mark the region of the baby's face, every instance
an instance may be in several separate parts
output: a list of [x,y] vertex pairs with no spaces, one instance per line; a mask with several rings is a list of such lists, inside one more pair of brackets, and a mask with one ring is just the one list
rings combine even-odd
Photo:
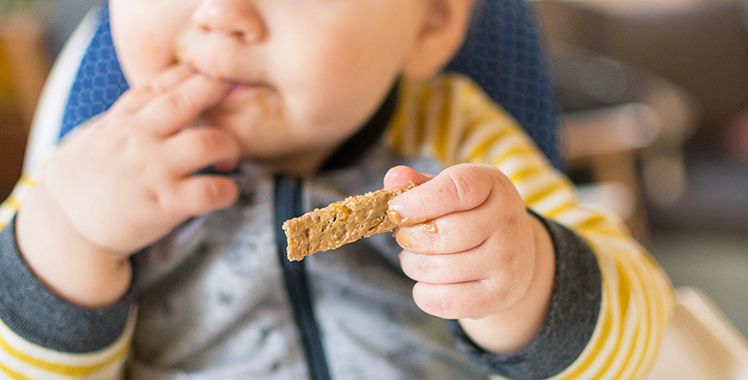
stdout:
[[204,112],[199,123],[216,126],[232,133],[239,139],[244,157],[279,166],[283,169],[320,160],[366,121],[378,107],[402,68],[419,36],[429,0],[110,0],[113,39],[125,74],[131,86],[147,85],[162,70],[176,62],[188,65],[216,80],[230,82],[234,87],[219,105]]

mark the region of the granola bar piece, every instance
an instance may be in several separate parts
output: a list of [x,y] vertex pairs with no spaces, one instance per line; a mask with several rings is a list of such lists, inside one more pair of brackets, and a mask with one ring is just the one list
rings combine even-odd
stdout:
[[289,260],[296,261],[301,260],[305,257],[319,251],[330,250],[355,241],[373,234],[392,231],[397,225],[390,220],[387,213],[389,201],[398,195],[414,187],[415,183],[406,188],[374,191],[363,195],[353,196],[319,209],[307,213],[299,217],[285,221],[282,227],[287,237],[287,256]]

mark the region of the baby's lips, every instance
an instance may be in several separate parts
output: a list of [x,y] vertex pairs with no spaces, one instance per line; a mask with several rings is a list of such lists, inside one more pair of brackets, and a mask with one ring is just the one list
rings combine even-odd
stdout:
[[230,160],[226,161],[223,161],[215,163],[213,167],[216,171],[225,173],[234,171],[237,167],[238,163],[236,160]]

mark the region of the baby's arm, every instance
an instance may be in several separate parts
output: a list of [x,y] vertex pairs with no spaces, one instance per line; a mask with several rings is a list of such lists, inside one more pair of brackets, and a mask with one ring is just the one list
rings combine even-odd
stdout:
[[[512,378],[538,378],[571,379],[582,373],[594,377],[623,374],[621,378],[643,378],[656,353],[672,302],[672,295],[667,279],[656,265],[627,234],[604,215],[579,208],[572,196],[564,207],[556,210],[577,219],[570,229],[543,216],[528,215],[521,200],[517,203],[516,187],[492,166],[456,165],[429,180],[406,168],[392,169],[385,180],[385,187],[395,187],[410,179],[423,185],[393,200],[391,204],[406,219],[428,223],[401,228],[395,237],[404,249],[401,259],[404,272],[417,281],[413,291],[416,302],[426,312],[456,321],[448,324],[458,344],[475,359],[487,365],[491,370]],[[567,181],[556,175],[559,193],[572,194]],[[525,202],[533,199],[524,192]],[[599,363],[613,363],[610,367]]]
[[230,205],[236,197],[237,189],[230,179],[217,176],[192,176],[193,171],[215,164],[235,161],[239,153],[238,145],[228,133],[212,128],[187,128],[203,110],[219,101],[227,91],[227,86],[179,65],[166,70],[158,76],[151,86],[131,89],[104,115],[64,142],[48,165],[42,182],[32,189],[17,216],[18,244],[24,258],[34,272],[50,289],[71,302],[90,308],[106,305],[120,299],[130,285],[129,256],[163,236],[175,226],[189,217]]
[[[525,349],[513,355],[495,355],[474,343],[482,337],[467,336],[460,323],[449,320],[448,325],[458,345],[471,357],[486,365],[490,370],[515,379],[551,378],[555,379],[594,378],[643,379],[656,356],[673,307],[673,292],[667,277],[645,250],[628,233],[622,222],[613,215],[583,207],[577,198],[573,185],[567,177],[554,170],[529,137],[504,110],[496,107],[476,85],[458,76],[446,75],[433,82],[413,83],[403,87],[403,112],[420,112],[416,119],[429,122],[396,124],[389,139],[399,153],[409,155],[425,152],[432,154],[446,167],[463,162],[482,163],[498,168],[511,182],[521,196],[525,206],[542,221],[553,241],[555,260],[554,288],[546,321],[537,338]],[[445,109],[451,110],[449,118],[442,118]],[[439,235],[447,234],[449,229],[439,228]],[[412,216],[403,211],[405,217],[432,216],[426,215]],[[433,106],[421,107],[427,102],[434,102]]]
[[0,378],[35,379],[53,378],[58,379],[92,378],[103,379],[120,379],[134,327],[135,313],[133,306],[135,293],[132,289],[116,303],[100,308],[82,308],[59,297],[50,291],[31,271],[18,250],[15,237],[15,224],[12,220],[0,233],[0,343]]
[[17,207],[19,198],[11,199],[1,206],[0,238],[0,372],[19,378],[120,378],[132,336],[135,292],[131,285],[130,255],[159,238],[174,226],[190,216],[226,206],[234,201],[238,189],[230,179],[218,176],[193,175],[194,171],[212,165],[230,167],[238,157],[238,144],[225,132],[208,127],[187,128],[202,110],[221,99],[226,90],[225,86],[183,67],[165,69],[149,87],[130,90],[104,115],[65,141],[47,166],[44,179],[34,184],[21,204],[18,214],[7,226],[6,212]]

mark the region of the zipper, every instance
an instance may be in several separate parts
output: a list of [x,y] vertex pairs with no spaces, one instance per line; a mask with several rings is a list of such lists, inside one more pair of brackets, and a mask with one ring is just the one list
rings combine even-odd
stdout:
[[311,299],[308,281],[304,264],[306,260],[296,261],[289,261],[286,254],[287,240],[281,226],[285,220],[299,216],[303,213],[301,182],[300,178],[284,175],[278,175],[275,179],[275,236],[279,261],[284,275],[285,285],[289,298],[297,327],[300,333],[310,375],[311,380],[327,380],[331,379]]

